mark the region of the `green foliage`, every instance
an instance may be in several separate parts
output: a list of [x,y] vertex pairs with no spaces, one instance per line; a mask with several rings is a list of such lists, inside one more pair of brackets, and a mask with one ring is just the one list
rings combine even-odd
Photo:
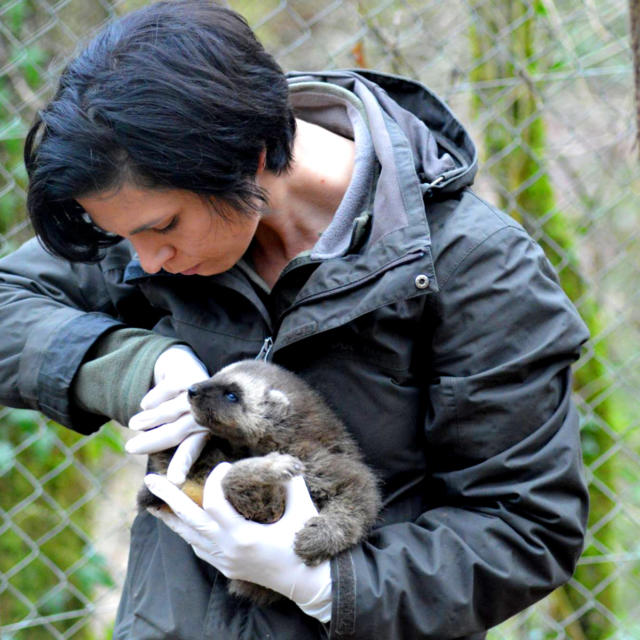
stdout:
[[8,26],[13,33],[19,33],[21,30],[26,18],[27,10],[27,3],[23,1],[24,2],[19,2],[10,7],[5,14]]
[[[114,583],[103,558],[91,546],[94,500],[102,461],[106,451],[123,452],[123,443],[115,427],[107,424],[95,437],[87,438],[74,433],[52,422],[45,422],[38,412],[16,409],[0,413],[0,522],[0,572],[7,583],[0,591],[1,626],[15,625],[16,632],[1,637],[19,640],[50,640],[55,631],[62,633],[73,628],[83,617],[74,618],[72,612],[85,610],[97,586],[113,587]],[[42,36],[36,43],[7,50],[7,71],[0,78],[0,234],[6,234],[24,218],[27,178],[22,156],[24,137],[33,111],[38,105],[34,102],[30,107],[32,111],[15,110],[31,91],[34,97],[43,85],[42,69],[53,53],[46,47],[55,43]],[[10,31],[16,43],[26,40],[38,23],[42,7],[30,0],[22,0],[13,4],[2,16],[3,27]],[[41,616],[54,616],[58,621],[20,629],[20,621]],[[72,636],[76,640],[94,640],[94,632],[82,622]],[[5,242],[1,249],[6,252],[15,248],[12,242]]]
[[[0,508],[8,512],[11,527],[0,529],[0,570],[7,578],[9,589],[0,593],[0,609],[3,613],[3,625],[16,623],[28,616],[44,616],[84,609],[97,585],[111,587],[114,583],[104,560],[90,545],[93,502],[87,498],[93,488],[93,478],[105,449],[122,451],[123,445],[114,428],[108,425],[96,436],[88,440],[52,422],[44,424],[36,411],[12,410],[7,413],[0,425],[0,465]],[[52,637],[46,627],[28,628],[24,635],[17,633],[15,637],[37,640]],[[80,640],[93,638],[90,629],[82,629],[72,636]],[[56,622],[54,626],[61,631],[77,622],[72,618],[67,621]]]
[[48,54],[37,46],[33,46],[18,49],[14,55],[14,62],[22,76],[30,87],[34,88],[38,88],[41,83],[40,65],[48,58]]
[[[25,82],[26,87],[23,91],[34,91],[41,87],[43,80],[41,71],[43,63],[51,56],[48,52],[38,45],[23,47],[16,44],[8,54],[8,61],[11,71],[0,77],[0,164],[6,173],[5,179],[0,173],[0,234],[4,234],[24,217],[24,198],[17,194],[20,189],[23,193],[26,188],[27,178],[22,157],[24,136],[27,128],[27,123],[5,106],[20,103],[21,97],[15,85]],[[34,10],[27,0],[22,0],[11,7],[3,17],[13,35],[19,40],[29,27],[29,20]],[[18,188],[7,188],[13,182]],[[4,251],[9,250],[14,247],[6,247]]]
[[[91,546],[93,510],[92,494],[101,459],[106,450],[122,452],[123,444],[113,425],[107,425],[95,436],[88,439],[51,422],[44,423],[37,412],[26,410],[9,410],[0,422],[0,509],[7,513],[7,526],[0,527],[0,572],[6,577],[9,587],[0,593],[0,607],[3,625],[17,624],[26,617],[52,616],[85,609],[96,586],[115,586],[104,559]],[[44,625],[15,633],[15,639],[44,640],[51,638],[51,632]],[[78,640],[93,640],[94,636],[89,628],[82,628],[72,636]],[[78,620],[72,618],[52,624],[59,632],[69,628]]]
[[[534,12],[530,12],[531,3],[509,0],[504,2],[476,3],[475,10],[492,37],[476,29],[471,36],[473,54],[478,63],[472,75],[473,80],[493,87],[476,93],[474,106],[477,113],[486,112],[489,104],[493,119],[485,127],[484,150],[487,158],[491,159],[490,171],[496,183],[501,206],[531,229],[558,271],[564,289],[573,300],[580,303],[580,311],[593,336],[599,336],[604,325],[602,308],[594,301],[582,272],[575,248],[580,241],[580,226],[558,208],[547,162],[546,129],[534,83],[530,79],[545,65],[547,70],[563,68],[564,60],[536,58],[535,20],[545,20],[549,12],[541,1],[533,3]],[[593,409],[593,418],[585,422],[582,432],[585,462],[597,473],[598,482],[614,489],[618,470],[616,458],[602,456],[615,445],[607,430],[623,432],[629,423],[626,419],[631,399],[615,391],[611,376],[604,363],[608,361],[610,345],[606,339],[593,343],[594,355],[576,371],[575,389]],[[607,495],[592,485],[591,494],[590,526],[599,546],[599,554],[605,549],[612,553],[620,550],[620,540],[612,528],[598,525],[614,507]],[[610,610],[616,610],[614,590],[597,588],[601,584],[606,584],[617,567],[601,563],[579,566],[574,577],[597,594],[598,601]],[[595,640],[608,637],[612,630],[610,621],[594,608],[569,629],[571,638]],[[557,604],[560,598],[577,608],[582,604],[574,592],[558,591],[555,595],[555,613],[565,620],[572,610]],[[508,35],[504,35],[504,23],[497,24],[501,16],[509,25]],[[503,48],[498,52],[491,47],[500,39]]]

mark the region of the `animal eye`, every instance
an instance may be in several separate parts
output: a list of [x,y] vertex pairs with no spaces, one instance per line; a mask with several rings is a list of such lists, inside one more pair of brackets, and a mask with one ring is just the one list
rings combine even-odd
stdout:
[[225,393],[224,391],[224,396],[229,402],[234,403],[238,402],[238,400],[239,400],[237,395],[231,391],[226,391]]

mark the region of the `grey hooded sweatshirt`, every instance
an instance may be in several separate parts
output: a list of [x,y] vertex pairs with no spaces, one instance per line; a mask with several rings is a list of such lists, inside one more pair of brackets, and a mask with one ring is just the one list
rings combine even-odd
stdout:
[[571,366],[589,335],[541,250],[521,226],[474,195],[470,188],[476,168],[476,151],[465,130],[444,104],[418,82],[369,72],[290,73],[292,102],[298,116],[356,139],[356,172],[333,222],[311,251],[292,260],[270,291],[245,262],[213,277],[144,274],[128,242],[118,243],[98,265],[70,264],[46,254],[34,240],[0,262],[0,399],[8,405],[35,408],[71,428],[88,434],[110,417],[109,403],[93,402],[82,393],[99,379],[97,360],[114,356],[136,391],[117,404],[122,421],[151,382],[151,367],[158,352],[176,340],[190,345],[212,372],[237,359],[256,356],[267,343],[268,358],[302,375],[326,397],[354,435],[382,483],[385,505],[378,524],[366,541],[332,560],[333,596],[331,622],[325,626],[286,600],[261,609],[227,595],[225,578],[195,556],[188,545],[149,514],[140,514],[133,525],[127,577],[114,634],[114,639],[298,639],[305,638],[479,640],[485,630],[539,600],[570,577],[582,548],[587,512],[587,492],[582,473],[577,414],[571,400]]

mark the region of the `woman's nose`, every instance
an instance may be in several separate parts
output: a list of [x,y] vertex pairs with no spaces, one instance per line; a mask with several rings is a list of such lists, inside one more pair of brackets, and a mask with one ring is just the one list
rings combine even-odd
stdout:
[[153,274],[161,270],[164,265],[175,255],[175,249],[168,244],[158,242],[139,239],[130,239],[138,255],[142,269],[147,273]]

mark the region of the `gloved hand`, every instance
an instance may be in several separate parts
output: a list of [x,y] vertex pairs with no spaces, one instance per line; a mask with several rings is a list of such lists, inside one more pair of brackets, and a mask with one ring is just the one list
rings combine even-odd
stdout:
[[295,476],[286,482],[286,508],[281,519],[271,524],[262,524],[247,520],[237,512],[224,496],[221,482],[232,465],[225,462],[216,466],[206,481],[202,509],[162,476],[150,474],[145,477],[145,482],[150,491],[162,499],[173,511],[149,509],[151,513],[164,521],[166,525],[191,545],[196,555],[216,568],[228,578],[249,581],[271,589],[296,602],[304,612],[326,623],[330,619],[331,605],[331,587],[330,564],[328,560],[314,567],[307,566],[295,553],[293,548],[295,535],[307,521],[318,514],[302,476]]
[[148,454],[178,446],[170,462],[167,472],[167,477],[173,484],[182,484],[193,463],[199,456],[209,436],[208,429],[196,423],[191,413],[186,391],[191,385],[207,379],[209,375],[204,365],[187,346],[177,345],[169,348],[157,358],[154,368],[154,386],[143,398],[140,404],[143,411],[133,416],[127,425],[130,429],[144,432],[128,441],[125,446],[127,452],[134,454]]

